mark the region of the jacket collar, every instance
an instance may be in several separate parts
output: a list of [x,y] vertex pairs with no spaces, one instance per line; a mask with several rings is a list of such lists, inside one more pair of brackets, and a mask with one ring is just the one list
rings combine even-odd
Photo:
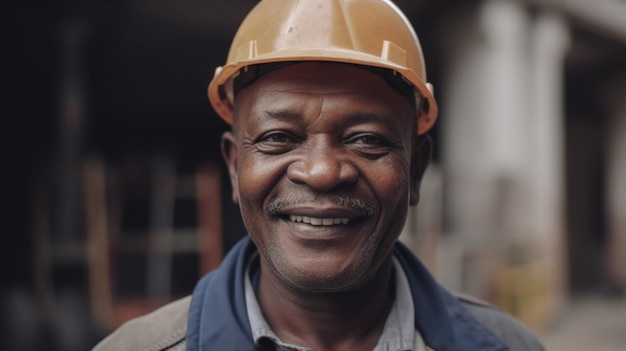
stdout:
[[394,254],[406,272],[413,298],[415,309],[415,324],[429,347],[437,351],[466,351],[470,350],[493,351],[503,351],[509,349],[504,343],[467,312],[459,300],[438,284],[413,253],[405,246],[398,242],[394,249]]
[[[201,279],[194,290],[189,312],[187,335],[187,351],[227,350],[256,350],[246,310],[244,280],[247,262],[250,256],[256,249],[250,238],[246,237],[236,244],[230,251],[219,268]],[[438,351],[466,351],[470,350],[493,351],[502,351],[508,349],[503,343],[469,314],[455,297],[438,285],[416,257],[403,244],[399,243],[394,247],[394,254],[405,271],[411,289],[415,312],[415,323],[425,342],[432,349]]]

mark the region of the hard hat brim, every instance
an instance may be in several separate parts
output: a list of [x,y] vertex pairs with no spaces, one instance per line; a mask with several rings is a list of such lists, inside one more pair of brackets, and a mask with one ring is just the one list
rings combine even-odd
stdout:
[[[390,69],[398,73],[414,86],[421,98],[416,101],[420,101],[420,106],[416,106],[417,115],[418,135],[427,132],[435,122],[438,110],[433,94],[431,85],[423,81],[416,73],[409,69],[393,62],[373,55],[340,48],[297,48],[271,52],[262,56],[250,57],[243,57],[239,60],[217,68],[213,79],[208,88],[208,97],[217,114],[228,124],[233,124],[233,107],[223,91],[227,82],[243,68],[250,66],[268,63],[285,62],[316,61],[335,62]],[[252,49],[249,54],[254,54]]]

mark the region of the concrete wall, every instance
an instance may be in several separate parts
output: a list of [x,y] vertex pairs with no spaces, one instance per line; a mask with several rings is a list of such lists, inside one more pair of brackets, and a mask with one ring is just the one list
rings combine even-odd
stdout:
[[443,26],[447,29],[445,51],[446,57],[442,112],[443,142],[443,165],[445,184],[446,231],[456,240],[441,253],[461,251],[460,269],[462,281],[457,283],[464,291],[493,301],[509,309],[533,327],[539,328],[552,318],[564,300],[563,209],[563,114],[562,110],[563,60],[568,47],[568,25],[557,15],[545,11],[532,15],[525,5],[515,1],[487,0],[464,8],[451,15]]

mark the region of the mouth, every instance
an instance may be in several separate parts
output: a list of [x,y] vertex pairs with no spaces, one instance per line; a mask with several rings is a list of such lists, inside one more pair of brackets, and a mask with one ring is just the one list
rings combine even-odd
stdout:
[[315,228],[315,235],[319,235],[319,231],[323,228],[327,228],[326,232],[332,228],[341,229],[351,227],[366,220],[371,217],[375,211],[375,205],[365,201],[356,198],[346,197],[329,197],[327,198],[317,198],[306,201],[300,198],[288,200],[290,199],[275,200],[268,205],[268,215],[275,218],[294,225],[297,231],[302,231],[307,232]]
[[323,226],[344,225],[350,223],[350,219],[345,217],[317,217],[309,216],[293,215],[289,215],[289,221],[296,223],[302,223],[309,224],[313,226]]

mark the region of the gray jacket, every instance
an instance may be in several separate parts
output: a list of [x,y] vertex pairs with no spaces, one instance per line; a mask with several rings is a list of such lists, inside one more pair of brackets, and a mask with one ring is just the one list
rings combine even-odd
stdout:
[[[167,305],[151,313],[126,323],[98,344],[93,351],[183,351],[187,348],[185,342],[187,327],[187,319],[191,297],[189,296]],[[543,347],[527,328],[511,317],[498,309],[481,301],[460,295],[455,295],[471,315],[507,344],[511,351],[545,351]]]

